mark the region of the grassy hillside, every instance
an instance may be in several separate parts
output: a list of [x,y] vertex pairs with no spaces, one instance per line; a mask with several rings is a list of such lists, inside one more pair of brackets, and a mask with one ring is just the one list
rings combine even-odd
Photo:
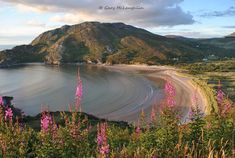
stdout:
[[235,37],[233,38],[216,38],[208,39],[200,40],[200,42],[204,43],[202,44],[207,44],[216,46],[227,49],[235,49]]
[[43,59],[45,55],[44,53],[38,53],[37,51],[42,48],[39,46],[33,47],[35,46],[27,45],[20,45],[22,46],[17,46],[10,50],[0,51],[0,66],[3,65],[8,66],[6,65],[11,65],[20,63],[31,62],[39,62],[43,61]]
[[173,38],[169,38],[151,33],[145,30],[121,23],[110,23],[88,22],[70,26],[66,25],[57,29],[48,31],[43,33],[33,40],[30,45],[19,46],[13,49],[0,52],[0,64],[6,64],[27,62],[44,61],[51,64],[57,64],[69,62],[83,62],[106,63],[113,64],[118,63],[133,64],[137,63],[154,64],[165,64],[175,62],[190,62],[199,61],[211,54],[214,54],[219,57],[235,57],[235,47],[230,47],[227,49],[218,46],[200,42],[193,40],[181,40]]

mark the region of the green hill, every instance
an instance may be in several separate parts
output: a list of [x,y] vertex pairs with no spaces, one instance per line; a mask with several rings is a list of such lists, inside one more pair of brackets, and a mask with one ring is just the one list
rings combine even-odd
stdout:
[[216,38],[208,39],[200,40],[200,42],[203,42],[201,43],[206,44],[219,47],[227,49],[235,49],[235,37],[229,37],[229,39],[227,35],[226,38]]
[[0,66],[8,65],[27,62],[45,62],[51,64],[58,64],[72,62],[87,62],[116,64],[120,63],[131,64],[141,63],[150,64],[159,64],[170,63],[176,60],[178,61],[189,62],[201,60],[210,54],[214,54],[220,57],[226,56],[231,57],[235,57],[235,51],[232,49],[227,49],[213,45],[191,40],[180,40],[157,35],[149,32],[145,30],[121,23],[110,23],[88,22],[70,26],[66,25],[60,28],[42,33],[29,45],[18,46],[10,50],[0,51]]

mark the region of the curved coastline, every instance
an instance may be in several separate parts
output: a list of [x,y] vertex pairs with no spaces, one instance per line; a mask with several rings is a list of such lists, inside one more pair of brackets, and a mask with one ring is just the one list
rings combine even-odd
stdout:
[[105,65],[104,67],[108,67],[107,68],[116,70],[127,71],[136,73],[140,73],[144,75],[150,80],[155,81],[153,82],[158,82],[159,79],[167,80],[171,82],[172,82],[176,89],[176,106],[178,107],[182,110],[183,114],[183,120],[186,121],[187,119],[190,107],[194,104],[195,104],[195,100],[202,112],[206,114],[208,113],[207,109],[208,105],[209,104],[204,92],[193,80],[193,76],[190,76],[181,72],[180,71],[180,70],[174,67],[168,66],[159,66],[137,65],[127,65],[123,64],[125,65],[117,65],[109,66]]

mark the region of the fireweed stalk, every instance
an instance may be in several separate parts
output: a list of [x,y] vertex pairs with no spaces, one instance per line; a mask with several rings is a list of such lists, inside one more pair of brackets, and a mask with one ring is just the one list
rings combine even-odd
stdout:
[[52,123],[52,119],[51,115],[45,112],[42,113],[41,122],[41,131],[46,133],[46,131],[47,133],[50,126],[51,126],[53,122]]
[[222,90],[222,86],[220,80],[218,84],[217,97],[217,101],[219,108],[219,112],[221,116],[226,116],[226,115],[230,110],[232,107],[232,103],[229,98],[226,98],[223,91]]
[[80,77],[80,73],[78,68],[78,75],[77,80],[78,78],[77,85],[75,94],[76,104],[76,110],[79,110],[79,106],[81,108],[80,106],[83,93],[83,87],[81,78]]
[[198,115],[200,111],[199,105],[198,104],[197,89],[195,89],[195,91],[192,97],[191,104],[192,102],[192,105],[188,114],[190,120],[193,120],[195,115]]
[[224,101],[223,110],[222,108],[221,114],[222,116],[226,116],[229,112],[233,106],[231,100],[230,102],[229,98],[228,98],[224,99],[223,103]]
[[3,105],[3,99],[1,95],[0,98],[0,105]]
[[152,108],[150,118],[151,123],[152,122],[156,121],[156,111],[154,106],[152,106]]
[[221,87],[221,83],[220,80],[218,84],[217,97],[217,102],[219,105],[220,107],[222,105],[224,98],[224,94]]
[[138,138],[141,132],[141,130],[139,121],[138,119],[137,125],[135,131],[135,132],[137,136]]
[[6,122],[8,119],[11,123],[12,121],[13,113],[11,108],[7,108],[5,111],[5,118]]
[[104,157],[108,156],[109,152],[109,146],[107,138],[107,123],[102,123],[98,125],[97,128],[97,148],[100,155],[98,156],[100,157]]
[[166,96],[166,102],[167,106],[171,108],[175,106],[176,105],[175,98],[176,92],[175,88],[170,81],[167,81],[165,84],[164,89]]

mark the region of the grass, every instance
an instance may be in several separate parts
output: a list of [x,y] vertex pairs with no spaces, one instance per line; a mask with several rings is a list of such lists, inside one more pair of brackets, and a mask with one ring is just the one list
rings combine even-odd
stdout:
[[225,92],[232,101],[235,101],[235,59],[230,59],[232,60],[218,61],[202,62],[187,64],[181,64],[175,65],[178,67],[182,69],[187,70],[187,73],[190,73],[203,82],[207,83],[210,87],[216,90],[218,86],[218,82],[221,81],[223,91]]
[[[0,107],[0,156],[4,158],[21,157],[40,157],[51,158],[55,157],[59,158],[78,157],[92,158],[97,157],[104,158],[108,157],[113,158],[154,158],[166,158],[171,157],[175,158],[186,157],[192,158],[196,157],[205,158],[234,157],[234,142],[235,126],[233,117],[235,116],[234,109],[224,115],[219,112],[203,117],[199,109],[193,109],[192,114],[189,118],[190,122],[186,124],[180,124],[180,119],[177,110],[173,107],[169,107],[165,106],[161,111],[160,117],[148,123],[144,122],[144,117],[150,117],[145,115],[141,115],[139,125],[135,126],[116,122],[115,123],[82,114],[82,113],[73,112],[59,113],[61,112],[51,113],[53,117],[53,122],[49,123],[47,130],[40,128],[40,121],[44,114],[39,115],[34,118],[25,118],[26,126],[21,126],[18,121],[3,120],[4,112]],[[108,148],[107,153],[103,154],[102,149],[98,140],[99,130],[103,131],[103,136],[102,140]],[[28,125],[37,124],[37,129],[33,129]],[[105,126],[105,129],[99,129]]]

